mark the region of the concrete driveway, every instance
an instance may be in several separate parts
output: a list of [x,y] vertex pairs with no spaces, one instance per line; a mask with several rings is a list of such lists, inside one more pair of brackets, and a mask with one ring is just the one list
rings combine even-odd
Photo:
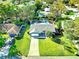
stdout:
[[30,49],[29,52],[28,56],[39,56],[39,39],[38,39],[31,37]]

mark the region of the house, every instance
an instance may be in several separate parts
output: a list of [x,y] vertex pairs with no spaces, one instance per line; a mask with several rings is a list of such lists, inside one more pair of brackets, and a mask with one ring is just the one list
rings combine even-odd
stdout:
[[39,11],[38,14],[39,17],[43,17],[48,15],[49,13],[50,15],[50,7],[46,7],[45,9],[44,7],[44,11]]
[[46,12],[50,12],[50,7],[48,7],[43,10]]
[[66,6],[64,6],[68,9],[66,10],[71,10],[76,13],[79,12],[78,8],[73,8]]
[[15,25],[16,24],[0,24],[0,32],[5,32],[9,34],[13,34],[18,35],[19,31],[20,31],[20,27]]
[[50,7],[48,7],[44,9],[44,14],[46,15],[50,14]]
[[78,8],[73,8],[68,6],[64,6],[67,8],[67,11],[73,11],[74,13],[74,15],[69,15],[61,14],[62,17],[67,17],[73,20],[75,20],[76,17],[79,17],[79,12]]
[[[30,25],[30,32],[29,32],[32,37],[39,38],[46,38],[46,32],[50,31],[51,32],[55,32],[54,22],[53,24],[50,23],[46,20],[40,20]],[[45,21],[45,22],[44,23],[44,21]]]

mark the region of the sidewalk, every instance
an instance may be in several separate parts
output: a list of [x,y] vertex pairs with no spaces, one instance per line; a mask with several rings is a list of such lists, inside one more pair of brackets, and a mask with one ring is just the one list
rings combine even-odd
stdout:
[[22,59],[79,59],[79,57],[77,56],[42,56],[38,57],[22,57]]

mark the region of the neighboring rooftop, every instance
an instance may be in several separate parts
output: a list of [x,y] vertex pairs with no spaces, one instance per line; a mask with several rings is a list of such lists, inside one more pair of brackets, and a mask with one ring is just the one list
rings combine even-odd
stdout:
[[16,24],[0,24],[0,30],[4,32],[7,32],[9,34],[18,34],[20,27],[15,25]]
[[75,12],[79,12],[78,8],[72,8],[68,6],[64,6],[68,9],[66,10],[71,10]]

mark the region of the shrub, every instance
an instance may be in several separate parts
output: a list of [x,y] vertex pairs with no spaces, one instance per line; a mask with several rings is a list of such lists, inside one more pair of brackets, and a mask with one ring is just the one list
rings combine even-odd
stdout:
[[49,37],[54,37],[54,33],[49,31],[47,33],[46,31],[46,36]]
[[0,48],[5,45],[5,38],[0,37]]
[[13,56],[18,55],[19,51],[16,49],[16,45],[12,45],[14,46],[11,46],[9,52],[9,56]]
[[68,11],[64,14],[69,15],[74,15],[74,13],[71,9],[70,11]]
[[54,39],[53,41],[59,44],[61,43],[61,41],[58,37],[57,39]]

